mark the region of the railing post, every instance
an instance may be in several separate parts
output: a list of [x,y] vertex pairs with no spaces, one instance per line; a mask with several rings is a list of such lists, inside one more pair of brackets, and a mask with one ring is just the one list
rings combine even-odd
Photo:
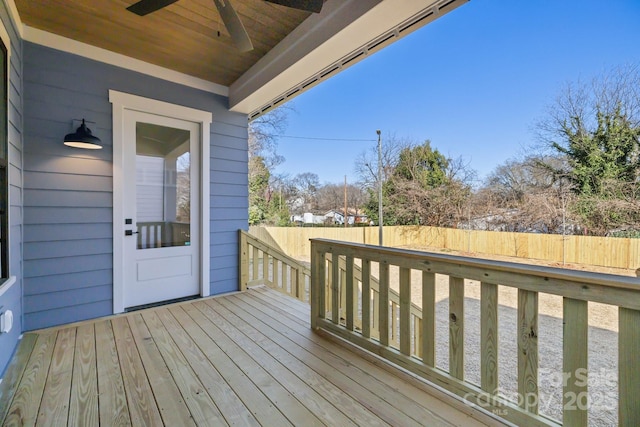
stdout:
[[244,291],[247,289],[247,285],[249,278],[249,271],[248,248],[248,244],[245,232],[239,229],[239,236],[238,240],[239,244],[239,265],[240,291]]
[[311,329],[317,329],[317,319],[325,317],[326,310],[325,305],[325,279],[326,275],[325,270],[325,253],[321,252],[316,248],[316,245],[312,240],[311,245],[311,277],[310,281],[311,325]]

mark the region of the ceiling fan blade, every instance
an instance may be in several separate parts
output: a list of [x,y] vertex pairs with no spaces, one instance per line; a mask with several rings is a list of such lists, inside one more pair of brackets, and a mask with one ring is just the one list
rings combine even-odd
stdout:
[[148,14],[156,11],[178,1],[179,0],[141,0],[136,3],[126,8],[130,11],[140,16],[144,16]]
[[310,12],[318,13],[321,11],[323,4],[323,0],[266,0],[266,1],[288,7]]
[[238,15],[231,5],[228,0],[213,0],[219,12],[223,22],[228,30],[235,45],[241,52],[245,52],[253,50],[253,45]]

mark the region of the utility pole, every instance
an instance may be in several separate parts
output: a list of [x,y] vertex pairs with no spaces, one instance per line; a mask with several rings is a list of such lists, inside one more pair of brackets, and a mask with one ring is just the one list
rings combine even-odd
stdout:
[[347,216],[347,177],[345,174],[344,181],[344,226],[346,229],[347,225],[347,221],[348,223]]
[[379,245],[382,246],[383,244],[383,203],[382,198],[383,194],[382,183],[382,155],[381,134],[381,130],[376,130],[378,137],[378,190],[379,204],[378,208],[379,220]]

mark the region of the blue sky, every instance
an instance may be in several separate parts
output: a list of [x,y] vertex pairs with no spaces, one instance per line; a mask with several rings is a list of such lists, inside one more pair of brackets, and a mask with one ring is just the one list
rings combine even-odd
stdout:
[[[473,0],[448,14],[297,97],[293,102],[295,111],[290,113],[286,135],[315,138],[376,139],[376,129],[382,130],[383,144],[387,135],[419,141],[432,140],[432,146],[449,156],[466,158],[482,179],[502,162],[519,154],[536,140],[531,127],[540,119],[566,82],[590,79],[615,66],[640,62],[640,0]],[[317,173],[322,183],[342,183],[346,174],[349,182],[355,182],[354,162],[360,153],[374,146],[376,142],[346,142],[279,138],[277,152],[287,160],[275,170],[279,174]]]

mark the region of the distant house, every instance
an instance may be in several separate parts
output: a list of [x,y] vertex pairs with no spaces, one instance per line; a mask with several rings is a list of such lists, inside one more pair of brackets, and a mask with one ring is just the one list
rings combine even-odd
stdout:
[[299,226],[306,225],[321,225],[325,223],[325,216],[311,213],[307,212],[303,214],[291,215],[291,222]]
[[[348,225],[368,224],[369,222],[368,217],[363,214],[357,214],[358,210],[353,208],[348,208],[347,211],[346,220]],[[324,214],[328,224],[336,224],[343,225],[345,222],[345,213],[344,209],[342,210],[330,210]]]

